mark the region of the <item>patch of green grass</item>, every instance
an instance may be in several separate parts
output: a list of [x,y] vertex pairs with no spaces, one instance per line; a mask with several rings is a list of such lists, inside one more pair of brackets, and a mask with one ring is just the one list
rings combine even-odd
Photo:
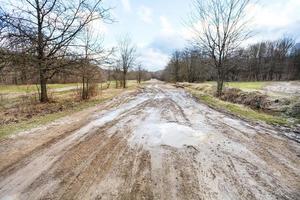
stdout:
[[[237,88],[243,90],[261,90],[270,82],[258,81],[256,82],[224,82],[224,86],[226,87]],[[214,81],[207,81],[207,82],[196,84],[200,86],[203,85],[208,85],[215,86],[218,84]]]
[[[40,87],[39,85],[31,84],[27,85],[0,85],[0,94],[19,93],[27,93],[38,92],[38,87]],[[59,89],[71,87],[81,87],[81,83],[70,83],[66,84],[47,84],[47,86],[48,90]],[[134,80],[128,80],[127,83],[127,87],[129,87],[129,88],[137,85],[136,81]],[[115,88],[115,81],[111,81],[110,89],[111,88]],[[106,88],[107,86],[106,82],[103,82],[102,84],[102,88]],[[98,86],[101,87],[101,83],[99,83]]]
[[[31,85],[0,85],[0,93],[22,93],[33,92],[37,92],[37,85],[39,88],[39,85],[29,84]],[[77,83],[72,83],[68,84],[47,84],[47,88],[51,90],[52,89],[59,89],[67,87],[74,87],[78,85]]]
[[259,90],[264,89],[262,88],[268,84],[268,82],[227,82],[223,85],[225,85],[225,87],[229,87],[236,88],[243,90]]
[[242,118],[251,120],[252,121],[260,120],[268,124],[277,125],[291,125],[291,122],[290,122],[285,118],[277,116],[272,115],[265,113],[253,110],[250,108],[244,106],[223,101],[216,98],[210,95],[205,94],[194,90],[189,90],[194,96],[204,103],[214,108],[221,110],[229,111],[229,112]]

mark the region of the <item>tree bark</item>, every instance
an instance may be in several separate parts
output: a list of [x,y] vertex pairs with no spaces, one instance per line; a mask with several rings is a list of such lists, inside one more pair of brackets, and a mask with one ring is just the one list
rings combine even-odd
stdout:
[[126,86],[126,72],[123,72],[123,87],[125,90]]
[[49,98],[48,100],[47,89],[47,78],[46,80],[45,75],[43,71],[41,69],[40,74],[40,102],[44,103],[48,102]]
[[217,97],[220,97],[222,95],[223,85],[223,80],[218,80],[217,83]]
[[83,75],[82,80],[82,98],[84,101],[85,97],[85,92],[86,94],[85,89],[85,78]]
[[115,83],[116,81],[116,85],[115,87],[117,90],[118,86],[118,79],[116,77]]
[[222,69],[219,65],[218,69],[217,82],[217,97],[220,97],[222,94],[223,88],[224,78]]

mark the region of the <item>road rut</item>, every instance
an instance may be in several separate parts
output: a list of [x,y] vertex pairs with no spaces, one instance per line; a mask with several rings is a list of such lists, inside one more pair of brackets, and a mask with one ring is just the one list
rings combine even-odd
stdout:
[[0,141],[0,199],[149,199],[300,199],[300,145],[295,141],[289,139],[282,133],[271,127],[259,124],[255,125],[212,109],[205,105],[198,102],[183,90],[155,81],[149,83],[137,92],[124,94],[98,107],[89,115],[76,115],[76,120],[71,117],[46,128],[38,129],[17,135]]

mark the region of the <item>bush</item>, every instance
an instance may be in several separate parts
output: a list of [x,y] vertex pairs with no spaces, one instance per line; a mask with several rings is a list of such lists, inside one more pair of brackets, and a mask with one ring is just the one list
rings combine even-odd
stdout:
[[296,118],[300,118],[300,102],[298,102],[294,104],[289,108],[287,112],[288,112],[288,116],[289,115]]
[[[75,95],[76,95],[78,99],[83,100],[89,99],[91,97],[97,96],[98,94],[99,89],[98,88],[98,84],[96,83],[91,83],[87,86],[89,87],[84,89],[86,90],[83,91],[83,90],[82,86],[77,88]],[[84,94],[82,93],[84,92]]]
[[88,94],[89,97],[93,97],[98,95],[99,87],[98,89],[98,84],[97,83],[93,83],[89,85]]

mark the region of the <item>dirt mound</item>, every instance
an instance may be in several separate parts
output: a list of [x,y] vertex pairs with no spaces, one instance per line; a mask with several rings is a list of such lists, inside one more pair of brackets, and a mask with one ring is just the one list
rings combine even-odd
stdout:
[[254,109],[267,109],[271,103],[267,95],[265,95],[259,92],[243,92],[242,90],[235,88],[227,88],[229,89],[225,89],[222,96],[220,97],[222,100],[234,103],[241,104],[248,106]]
[[203,83],[199,84],[195,83],[189,83],[186,82],[182,83],[176,83],[175,87],[180,88],[190,88],[194,90],[200,91],[207,94],[213,95],[213,94],[216,89],[216,87],[211,84],[207,83]]

